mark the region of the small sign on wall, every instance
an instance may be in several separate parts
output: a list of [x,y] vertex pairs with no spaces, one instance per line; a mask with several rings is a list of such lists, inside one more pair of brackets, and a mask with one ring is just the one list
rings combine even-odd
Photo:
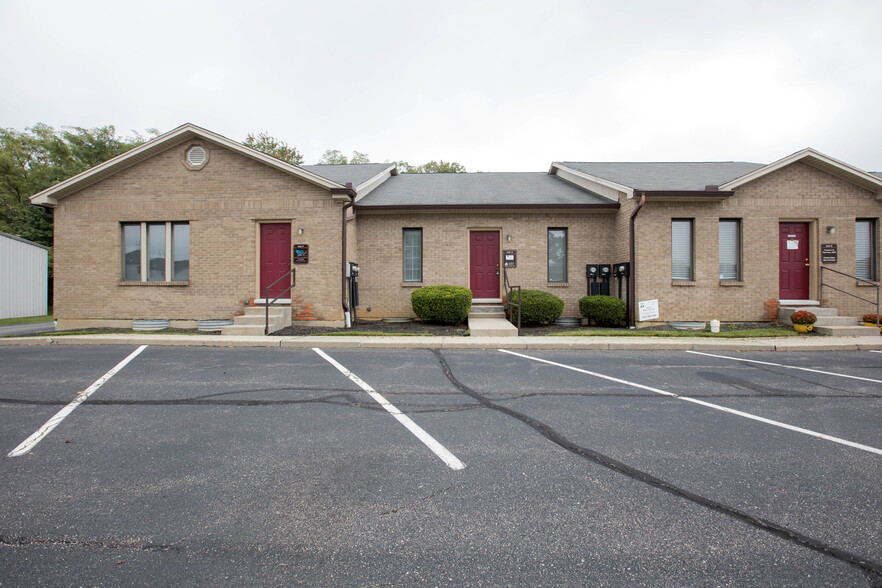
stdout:
[[640,322],[659,318],[659,307],[657,298],[652,300],[640,301],[638,303],[638,313]]
[[503,250],[503,264],[505,268],[517,268],[517,263],[516,257],[517,253],[516,250]]
[[294,264],[307,264],[309,260],[309,244],[293,244],[293,251],[292,260]]
[[838,262],[838,257],[837,244],[821,244],[821,253],[822,263],[828,263],[832,264]]
[[786,249],[789,250],[798,250],[799,246],[799,240],[797,239],[788,239],[786,242]]

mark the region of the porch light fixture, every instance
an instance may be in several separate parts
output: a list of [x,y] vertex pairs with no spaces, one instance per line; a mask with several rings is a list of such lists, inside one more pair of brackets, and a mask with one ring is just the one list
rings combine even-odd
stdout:
[[299,235],[301,235],[305,232],[304,231],[303,227],[298,227],[297,231]]
[[509,242],[513,239],[512,238],[511,234],[507,234],[506,237],[506,241],[510,241]]
[[827,234],[835,234],[835,226],[827,226],[826,229]]

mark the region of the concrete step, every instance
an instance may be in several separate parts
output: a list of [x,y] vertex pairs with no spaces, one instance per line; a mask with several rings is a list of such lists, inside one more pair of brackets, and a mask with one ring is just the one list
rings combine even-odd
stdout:
[[[234,324],[222,328],[221,335],[264,335],[264,330],[267,325],[266,320],[266,308],[262,306],[249,306],[244,308],[244,314],[234,317]],[[274,305],[269,308],[269,317],[268,332],[271,333],[291,324],[291,307],[287,305],[280,306]]]
[[495,318],[483,318],[469,317],[468,322],[470,333],[470,337],[514,337],[518,336],[517,327],[513,325],[505,319]]
[[854,326],[862,324],[855,317],[839,316],[818,316],[817,320],[815,323],[815,329],[819,326]]
[[855,324],[854,326],[817,326],[817,322],[814,328],[815,332],[826,335],[839,336],[879,336],[880,332],[874,327],[867,327]]
[[[265,307],[261,306],[246,306],[243,313],[247,316],[264,316],[265,312]],[[290,314],[291,310],[290,305],[278,306],[280,305],[270,306],[270,314]]]
[[[231,335],[236,336],[254,335],[263,336],[264,334],[264,325],[248,325],[234,324],[222,328],[221,334],[225,336]],[[272,324],[270,327],[270,332],[274,331]]]
[[[261,314],[254,314],[234,317],[234,324],[241,325],[265,325],[265,316],[262,312]],[[278,322],[284,322],[284,314],[282,313],[271,311],[269,318],[271,324]]]
[[779,308],[778,318],[778,322],[787,325],[791,325],[790,316],[795,312],[799,310],[806,310],[813,313],[818,317],[827,317],[838,316],[838,312],[836,308],[811,306],[804,306],[796,307],[787,306]]
[[504,307],[501,305],[473,305],[470,310],[469,317],[484,318],[500,318],[504,319],[505,317]]
[[474,303],[471,307],[470,313],[477,313],[500,312],[504,312],[504,307],[500,304],[488,304],[474,305]]

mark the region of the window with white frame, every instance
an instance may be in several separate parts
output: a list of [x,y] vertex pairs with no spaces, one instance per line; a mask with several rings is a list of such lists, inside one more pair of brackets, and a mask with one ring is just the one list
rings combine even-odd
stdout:
[[548,283],[567,283],[567,228],[548,228],[547,247],[548,275]]
[[741,281],[741,219],[719,219],[719,279],[722,281]]
[[876,223],[875,219],[856,219],[855,241],[856,261],[856,276],[861,279],[875,281],[876,279]]
[[404,261],[403,282],[422,282],[422,228],[405,228],[403,231],[403,241]]
[[672,219],[671,225],[672,239],[672,281],[694,281],[693,229],[693,219]]
[[189,280],[189,222],[141,222],[139,223],[122,223],[122,280],[132,282],[185,282]]

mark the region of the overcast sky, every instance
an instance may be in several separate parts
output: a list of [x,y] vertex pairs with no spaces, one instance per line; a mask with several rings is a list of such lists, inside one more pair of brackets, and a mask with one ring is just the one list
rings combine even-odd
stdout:
[[369,153],[372,161],[405,160],[418,165],[434,158],[461,162],[471,171],[544,171],[552,161],[750,161],[768,163],[808,146],[866,170],[882,170],[882,6],[880,0],[800,1],[539,1],[349,2],[191,1],[112,2],[0,0],[0,34],[4,55],[0,91],[0,126],[22,130],[37,123],[91,127],[113,124],[122,135],[152,127],[164,132],[188,121],[241,142],[249,132],[265,131],[297,148],[314,164],[328,148]]

